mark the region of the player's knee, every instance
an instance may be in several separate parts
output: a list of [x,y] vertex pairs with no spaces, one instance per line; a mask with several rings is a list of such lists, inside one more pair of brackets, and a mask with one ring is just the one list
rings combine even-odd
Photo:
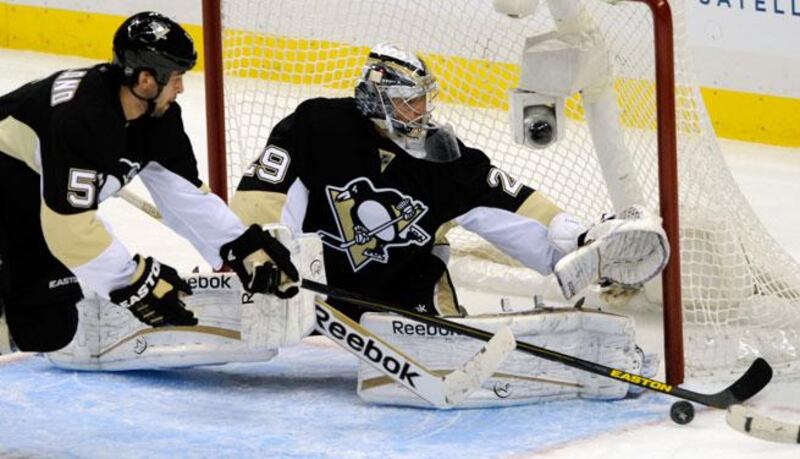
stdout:
[[74,302],[50,304],[44,307],[32,308],[25,308],[21,311],[9,311],[7,319],[10,332],[16,346],[20,351],[37,352],[50,352],[58,350],[68,345],[73,338],[77,329],[78,319],[77,309]]

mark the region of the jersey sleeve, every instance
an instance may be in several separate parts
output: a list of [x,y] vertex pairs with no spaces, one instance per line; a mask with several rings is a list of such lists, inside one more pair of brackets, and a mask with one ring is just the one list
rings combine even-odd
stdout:
[[97,213],[99,183],[103,180],[102,173],[97,170],[96,163],[88,158],[114,147],[113,137],[125,135],[111,125],[104,125],[93,116],[89,116],[90,111],[83,116],[77,113],[68,113],[53,121],[50,144],[47,153],[42,155],[41,186],[42,198],[40,212],[41,225],[45,240],[52,254],[76,275],[80,281],[107,298],[110,291],[128,284],[136,267],[131,255],[121,242],[115,237]]
[[458,225],[477,234],[505,253],[525,265],[543,274],[550,274],[555,264],[563,255],[550,241],[548,237],[549,226],[553,218],[563,210],[541,192],[530,188],[500,168],[492,164],[482,152],[467,147],[469,172],[464,173],[456,188],[463,198],[461,213],[455,220]]
[[180,107],[176,104],[167,111],[164,117],[147,120],[149,124],[144,149],[148,157],[147,164],[139,175],[162,214],[164,223],[177,233],[190,242],[213,268],[218,269],[223,265],[219,253],[220,247],[241,235],[246,230],[241,221],[224,202],[207,188],[199,178],[196,161],[190,141],[185,132],[181,117]]
[[306,118],[302,104],[296,112],[281,120],[272,131],[265,147],[244,172],[231,204],[232,209],[247,224],[283,223],[296,233],[301,232],[308,202],[309,191],[303,179],[306,175],[304,171],[305,156],[309,150],[307,146],[308,135]]

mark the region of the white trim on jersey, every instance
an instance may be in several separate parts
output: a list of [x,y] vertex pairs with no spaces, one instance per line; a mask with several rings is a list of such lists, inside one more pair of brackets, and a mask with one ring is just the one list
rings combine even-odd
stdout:
[[539,222],[507,210],[489,207],[477,207],[454,219],[456,223],[465,229],[475,233],[485,239],[506,254],[544,275],[552,273],[554,267],[563,254],[552,245],[548,238],[548,228]]
[[137,264],[125,246],[115,237],[108,224],[98,217],[105,227],[106,231],[111,235],[111,244],[96,257],[84,264],[70,269],[77,278],[104,298],[108,299],[110,291],[129,285],[136,269]]
[[155,162],[150,162],[139,174],[162,214],[164,223],[190,242],[214,269],[219,269],[223,263],[218,251],[222,245],[240,236],[245,230],[243,223],[217,195],[200,189],[186,179]]
[[307,211],[309,190],[298,176],[289,188],[286,194],[286,201],[282,210],[281,219],[281,223],[287,226],[295,234],[300,234],[303,232],[302,228],[305,217]]

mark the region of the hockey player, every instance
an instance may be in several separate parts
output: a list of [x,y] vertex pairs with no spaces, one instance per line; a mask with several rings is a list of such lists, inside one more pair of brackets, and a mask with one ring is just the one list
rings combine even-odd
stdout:
[[[541,273],[550,274],[567,254],[571,256],[555,270],[567,297],[589,283],[603,279],[625,284],[639,284],[658,274],[664,266],[669,248],[658,225],[621,256],[629,260],[644,258],[645,262],[631,263],[597,263],[596,249],[603,244],[587,247],[622,222],[608,221],[589,230],[540,192],[530,188],[490,162],[486,154],[461,142],[449,126],[437,123],[432,116],[438,83],[421,58],[392,45],[382,43],[371,50],[353,98],[307,100],[275,126],[260,157],[245,171],[231,205],[246,223],[283,223],[296,232],[316,232],[323,237],[327,278],[331,285],[392,302],[423,313],[450,316],[459,315],[457,297],[447,273],[447,243],[444,235],[454,224],[476,233],[510,256]],[[361,314],[359,307],[340,305],[354,319]]]
[[[446,232],[456,224],[476,233],[510,256],[543,274],[555,273],[565,297],[569,298],[591,283],[607,282],[635,288],[658,274],[665,266],[670,248],[657,219],[636,206],[588,228],[543,195],[496,167],[482,151],[465,145],[448,125],[437,123],[432,116],[438,84],[422,59],[393,45],[381,44],[371,50],[353,98],[307,100],[274,127],[261,155],[245,171],[231,205],[245,223],[282,223],[295,233],[316,233],[321,236],[328,284],[426,314],[450,316],[451,320],[494,331],[507,324],[515,336],[550,346],[585,359],[652,374],[656,360],[646,359],[634,342],[634,326],[629,318],[579,310],[465,318],[448,275]],[[380,355],[355,344],[384,342],[397,344],[416,364],[446,372],[460,367],[480,346],[473,340],[387,314],[369,314],[345,301],[330,301],[364,329],[323,305],[317,305],[317,329],[360,357],[359,394],[366,400],[381,403],[429,406],[438,402],[392,372],[404,365],[379,363]],[[628,385],[600,380],[582,372],[515,354],[461,404],[468,406],[491,406],[576,397],[611,399],[625,396]]]
[[28,84],[0,98],[0,332],[0,354],[16,350],[53,352],[67,345],[75,334],[77,319],[76,303],[83,297],[78,282],[115,304],[108,305],[152,327],[196,325],[197,320],[180,299],[192,291],[173,269],[146,255],[131,255],[97,214],[97,206],[139,175],[163,213],[166,224],[189,240],[215,269],[225,261],[240,275],[243,287],[250,292],[271,292],[287,297],[295,292],[279,286],[280,275],[270,257],[296,279],[286,251],[258,227],[246,228],[218,197],[204,190],[176,99],[183,90],[183,74],[195,65],[197,55],[191,38],[179,24],[157,13],[145,12],[129,17],[118,29],[113,40],[113,62],[88,68],[61,71]]

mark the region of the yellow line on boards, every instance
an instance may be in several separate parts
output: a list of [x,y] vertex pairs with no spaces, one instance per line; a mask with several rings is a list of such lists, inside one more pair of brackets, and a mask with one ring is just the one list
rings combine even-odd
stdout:
[[[123,16],[22,5],[0,2],[0,46],[14,49],[31,50],[54,54],[72,55],[105,61],[110,61],[112,52],[112,42],[114,33],[123,20]],[[197,69],[202,69],[202,28],[197,25],[184,24],[187,30],[195,40],[200,57]]]
[[789,147],[800,147],[800,99],[708,88],[701,88],[701,93],[715,130],[718,136],[731,139]]
[[[290,38],[230,30],[223,38],[225,42],[239,45],[236,51],[226,51],[226,72],[239,76],[293,84],[316,84],[335,89],[348,89],[360,70],[367,51],[366,47],[320,40]],[[111,59],[111,44],[114,31],[123,20],[122,16],[13,4],[0,1],[0,47],[79,56],[104,61]],[[700,88],[716,134],[725,138],[790,147],[800,147],[800,99],[796,99],[712,88]],[[422,53],[441,84],[441,102],[461,104],[480,108],[508,110],[508,89],[517,85],[519,70],[518,64]],[[642,102],[622,98],[620,102],[623,124],[634,128],[655,129],[655,119],[639,120],[624,115],[643,112],[636,106]],[[630,79],[619,79],[616,84],[653,100],[654,89],[652,83]],[[197,71],[203,68],[202,27],[194,24],[183,24],[197,44],[199,56]],[[582,119],[583,111],[577,95],[567,101],[567,115],[574,119]],[[687,88],[678,88],[676,100],[679,111],[682,104],[691,103],[689,98],[680,96]],[[677,120],[682,129],[691,129],[692,120]]]

